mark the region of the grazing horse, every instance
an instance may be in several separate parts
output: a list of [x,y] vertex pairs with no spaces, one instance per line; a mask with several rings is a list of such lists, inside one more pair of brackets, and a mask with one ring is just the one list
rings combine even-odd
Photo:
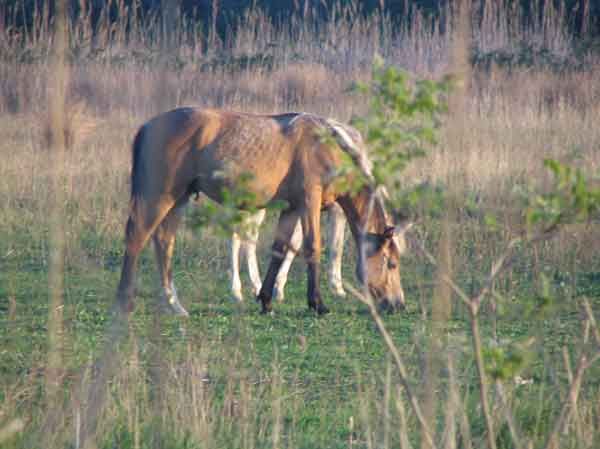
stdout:
[[[404,297],[399,274],[399,258],[404,246],[404,235],[407,225],[395,226],[390,221],[382,200],[367,184],[357,191],[348,187],[349,183],[340,181],[340,171],[349,155],[365,176],[371,177],[370,164],[360,134],[353,128],[333,120],[310,114],[294,113],[275,115],[246,114],[212,109],[178,108],[155,117],[142,126],[134,138],[129,215],[126,226],[126,245],[116,303],[125,312],[132,312],[135,274],[139,255],[149,238],[153,236],[163,295],[161,305],[171,313],[183,315],[188,314],[178,300],[172,277],[172,258],[176,232],[183,210],[191,195],[201,192],[217,202],[222,201],[222,189],[234,187],[242,175],[250,172],[253,176],[246,189],[253,194],[259,207],[280,199],[288,204],[280,214],[268,270],[258,296],[264,314],[272,311],[272,294],[276,278],[290,244],[296,224],[300,221],[303,233],[303,247],[307,268],[308,285],[307,292],[308,306],[320,314],[329,312],[321,298],[319,283],[319,265],[321,249],[320,214],[322,208],[337,202],[343,210],[358,248],[357,274],[360,282],[365,283],[380,305],[394,309],[404,307]],[[323,139],[326,132],[333,139]]]
[[[243,237],[237,232],[232,233],[231,246],[231,290],[232,298],[238,302],[243,302],[243,297],[241,289],[240,266],[240,252],[245,253],[249,276],[254,288],[255,295],[259,294],[262,284],[258,267],[256,251],[258,236],[258,229],[265,219],[266,209],[262,209],[248,217],[243,226],[247,231]],[[329,287],[333,294],[339,297],[347,296],[343,288],[341,272],[345,222],[343,211],[340,206],[335,203],[328,209],[329,215],[329,230],[326,240],[329,247],[329,254],[328,279]],[[302,230],[300,221],[298,221],[294,230],[288,251],[276,277],[273,293],[273,298],[283,302],[285,286],[291,264],[296,254],[300,251],[302,243]]]

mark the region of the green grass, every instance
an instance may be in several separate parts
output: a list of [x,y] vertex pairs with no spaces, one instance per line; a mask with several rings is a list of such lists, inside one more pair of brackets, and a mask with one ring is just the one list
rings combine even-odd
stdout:
[[[175,281],[181,297],[192,315],[186,320],[163,317],[157,323],[151,310],[158,293],[152,250],[146,249],[140,265],[137,304],[126,343],[117,345],[104,336],[119,274],[120,239],[107,244],[102,236],[84,233],[75,245],[65,276],[65,404],[71,404],[73,382],[91,359],[102,354],[103,348],[120,349],[124,360],[136,359],[136,372],[129,362],[119,368],[114,378],[135,376],[134,388],[115,379],[102,423],[105,432],[99,437],[100,447],[165,447],[272,447],[274,423],[278,422],[281,447],[348,447],[351,438],[355,448],[381,443],[385,432],[383,399],[387,387],[392,389],[390,445],[397,446],[400,438],[395,387],[399,381],[394,369],[389,385],[385,375],[389,361],[388,352],[366,308],[355,300],[324,297],[332,312],[319,318],[306,307],[304,267],[296,261],[287,286],[285,303],[276,303],[274,316],[262,316],[249,291],[245,291],[247,301],[242,306],[229,301],[226,243],[207,235],[179,240],[175,262]],[[502,307],[497,317],[498,341],[506,343],[536,337],[521,375],[535,383],[517,387],[507,382],[522,431],[533,438],[546,435],[556,415],[566,384],[561,348],[566,347],[575,361],[581,334],[581,311],[577,305],[579,296],[586,295],[596,304],[600,303],[599,264],[567,272],[552,268],[548,272],[557,302],[543,315],[528,311],[526,299],[535,296],[537,279],[526,251],[511,280],[498,285]],[[7,443],[9,447],[31,447],[43,418],[42,374],[46,356],[47,280],[45,250],[31,250],[4,259],[0,279],[0,321],[0,371],[5,405],[13,406],[9,415],[27,417],[32,433],[23,434]],[[409,301],[407,312],[383,318],[409,368],[411,387],[422,396],[423,367],[430,323],[422,318],[421,303],[429,305],[435,272],[412,253],[403,259],[403,282]],[[446,324],[446,350],[439,358],[444,366],[446,352],[452,352],[456,365],[456,377],[475,443],[484,439],[484,423],[479,413],[476,371],[470,349],[470,330],[465,311],[456,303],[452,320]],[[158,378],[163,380],[167,407],[185,407],[190,397],[177,396],[184,384],[201,386],[207,395],[203,404],[212,416],[201,421],[207,426],[206,441],[190,421],[178,422],[176,411],[164,411],[159,438],[156,433],[156,414],[150,412],[157,400],[153,393]],[[472,267],[466,258],[463,266],[473,271],[457,271],[456,277],[466,290],[475,289],[490,262],[489,258]],[[600,370],[594,366],[586,377],[581,400],[585,404],[597,397]],[[484,310],[482,324],[486,345],[490,345],[493,314]],[[122,394],[132,391],[141,410],[135,421]],[[440,404],[444,404],[448,387],[448,371],[440,370]],[[347,249],[344,271],[346,281],[352,281],[352,248]],[[267,262],[269,230],[265,229],[261,250],[263,270]],[[506,428],[499,426],[499,447],[512,447]],[[417,444],[417,426],[408,410],[409,439]],[[72,423],[62,429],[68,447],[73,438]],[[202,366],[202,378],[193,377],[187,369],[191,366]],[[477,254],[477,249],[466,245],[465,255]],[[13,312],[7,298],[17,301]],[[440,405],[438,416],[443,417],[444,405]],[[443,420],[439,417],[438,430],[443,430]],[[163,373],[156,377],[157,363]]]

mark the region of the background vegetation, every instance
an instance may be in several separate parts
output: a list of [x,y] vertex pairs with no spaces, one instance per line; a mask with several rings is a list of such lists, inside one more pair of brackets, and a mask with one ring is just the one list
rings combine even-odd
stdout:
[[[118,19],[120,8],[126,8],[140,17],[153,15],[171,21],[167,6],[176,10],[176,14],[185,16],[204,27],[215,25],[222,36],[235,28],[248,9],[259,8],[265,12],[271,21],[286,23],[294,16],[305,18],[309,16],[323,20],[341,5],[350,5],[357,15],[367,16],[377,11],[388,15],[397,23],[407,20],[418,10],[433,16],[442,16],[450,2],[446,0],[353,0],[344,2],[339,0],[152,0],[118,0],[108,2],[104,0],[67,0],[68,13],[75,16],[84,10],[89,16],[94,27],[107,12],[113,21]],[[598,18],[600,14],[600,4],[590,0],[552,0],[553,6],[558,9],[562,9],[567,16],[569,29],[578,34],[593,34],[598,36]],[[3,9],[0,9],[8,20],[14,20],[20,26],[33,26],[35,10],[44,8],[47,0],[5,0]],[[513,2],[501,2],[507,4],[517,4],[523,9],[525,20],[532,22],[537,20],[543,4],[550,3],[546,0],[521,0]],[[50,17],[54,11],[53,3],[50,3]]]
[[[75,10],[65,24],[64,71],[48,3],[41,2],[31,15],[31,27],[20,27],[14,11],[32,11],[26,2],[8,3],[0,31],[0,407],[0,445],[8,447],[417,447],[430,447],[406,391],[422,404],[436,447],[491,447],[479,389],[477,364],[471,349],[470,309],[455,293],[444,289],[446,275],[469,297],[475,297],[488,280],[492,264],[525,225],[523,198],[552,187],[552,178],[541,162],[548,157],[581,169],[589,178],[597,175],[600,162],[600,62],[592,44],[572,32],[572,10],[541,1],[533,17],[510,3],[481,1],[464,17],[445,6],[437,17],[414,9],[407,22],[379,12],[363,16],[352,3],[326,9],[324,14],[294,15],[284,27],[258,6],[242,12],[236,32],[222,34],[215,20],[199,23],[178,14],[164,33],[162,15],[140,15],[125,2],[115,2],[94,20]],[[158,291],[151,250],[141,263],[137,314],[125,328],[109,320],[117,284],[129,190],[130,144],[136,129],[155,113],[184,104],[258,112],[309,111],[345,121],[368,114],[368,99],[347,92],[353,81],[371,82],[374,54],[418,78],[436,79],[453,72],[459,82],[449,100],[450,115],[441,119],[438,143],[398,175],[406,188],[418,185],[445,192],[448,200],[439,208],[412,205],[419,219],[401,269],[409,306],[405,314],[382,317],[389,335],[406,368],[404,375],[363,303],[327,297],[333,313],[320,319],[305,311],[303,267],[299,263],[291,274],[286,303],[277,306],[275,317],[262,317],[253,301],[241,306],[229,302],[227,243],[209,229],[182,228],[176,249],[175,280],[192,317],[186,322],[156,317],[152,310]],[[552,239],[535,245],[515,245],[515,260],[502,277],[494,280],[480,310],[494,444],[500,447],[597,447],[599,443],[600,397],[597,365],[585,366],[598,346],[593,319],[600,296],[600,241],[597,224],[571,225]],[[349,243],[345,258],[345,281],[353,283],[354,249]],[[271,231],[267,224],[261,244],[263,268],[268,257]],[[92,3],[78,2],[86,12]],[[452,305],[440,312],[439,303]]]

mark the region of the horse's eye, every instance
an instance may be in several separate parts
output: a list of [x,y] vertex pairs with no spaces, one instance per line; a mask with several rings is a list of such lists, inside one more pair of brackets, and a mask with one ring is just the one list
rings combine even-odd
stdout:
[[388,260],[388,269],[393,270],[397,268],[398,267],[397,263],[391,260]]

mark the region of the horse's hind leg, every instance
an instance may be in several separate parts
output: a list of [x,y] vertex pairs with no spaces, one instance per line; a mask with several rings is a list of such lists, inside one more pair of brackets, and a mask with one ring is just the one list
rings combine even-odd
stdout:
[[328,308],[324,305],[321,297],[319,284],[320,272],[321,239],[320,230],[321,191],[318,188],[306,192],[304,207],[300,215],[304,239],[303,242],[304,255],[307,265],[307,282],[308,286],[307,291],[308,306],[319,314],[323,314],[328,312]]
[[134,200],[132,203],[130,213],[126,227],[125,244],[126,248],[123,260],[122,270],[117,295],[117,306],[124,312],[130,313],[134,307],[133,299],[135,286],[135,278],[138,259],[141,251],[152,234],[164,217],[173,206],[173,202],[169,202],[163,201],[155,204],[150,208],[141,205],[144,204],[153,204],[148,201]]
[[175,243],[177,229],[182,217],[184,209],[184,205],[178,205],[172,208],[157,228],[153,237],[157,263],[162,291],[161,303],[160,305],[163,310],[176,315],[185,316],[189,315],[179,301],[173,281],[172,264],[172,259]]

